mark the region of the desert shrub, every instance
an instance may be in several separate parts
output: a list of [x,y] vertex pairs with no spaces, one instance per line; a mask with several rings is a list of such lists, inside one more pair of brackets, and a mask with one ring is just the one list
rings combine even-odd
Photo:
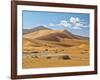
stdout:
[[84,52],[81,52],[81,54],[84,54]]
[[31,56],[31,58],[38,58],[38,56]]
[[40,53],[38,51],[34,51],[31,53]]
[[58,53],[56,50],[55,53]]
[[88,51],[86,48],[84,51]]
[[57,49],[56,51],[55,49],[55,53],[58,53]]
[[89,52],[86,50],[84,50],[80,53],[83,54]]
[[70,57],[66,55],[67,56],[62,56],[63,61],[64,60],[67,60],[72,59]]
[[48,55],[47,59],[51,59],[50,55],[49,57]]
[[45,49],[45,51],[48,51],[48,49]]

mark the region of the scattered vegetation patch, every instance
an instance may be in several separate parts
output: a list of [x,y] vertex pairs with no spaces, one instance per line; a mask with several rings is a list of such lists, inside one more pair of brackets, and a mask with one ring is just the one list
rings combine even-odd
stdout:
[[45,51],[48,51],[48,49],[45,49]]
[[31,56],[31,58],[38,58],[38,56]]
[[70,60],[71,58],[70,57],[66,55],[67,56],[62,56],[62,59],[65,60]]
[[81,52],[81,54],[84,54],[84,52]]
[[83,54],[89,52],[86,50],[84,50],[80,53]]
[[51,59],[50,55],[49,57],[48,55],[47,59]]
[[34,51],[31,53],[40,53],[38,51]]
[[55,52],[56,53],[58,53],[57,49]]

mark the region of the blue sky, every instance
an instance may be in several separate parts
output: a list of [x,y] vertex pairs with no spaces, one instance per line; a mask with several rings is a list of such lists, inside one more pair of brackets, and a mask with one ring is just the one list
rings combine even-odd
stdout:
[[89,17],[90,17],[89,14],[79,13],[69,13],[65,12],[67,13],[56,12],[52,12],[36,11],[23,11],[23,18],[22,16],[23,20],[23,29],[29,29],[34,28],[38,26],[42,25],[49,28],[56,30],[61,30],[66,29],[73,33],[77,35],[85,36],[89,37],[90,22]]

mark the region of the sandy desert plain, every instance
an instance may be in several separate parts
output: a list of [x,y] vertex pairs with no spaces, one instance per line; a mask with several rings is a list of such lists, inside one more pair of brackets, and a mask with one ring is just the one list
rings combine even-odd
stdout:
[[23,33],[23,54],[22,63],[22,67],[26,69],[31,68],[40,68],[57,67],[66,67],[71,66],[69,67],[74,66],[85,66],[89,65],[89,38],[76,35],[75,35],[70,32],[66,30],[53,30],[46,28],[42,26],[40,26],[30,30],[25,30],[25,33]]

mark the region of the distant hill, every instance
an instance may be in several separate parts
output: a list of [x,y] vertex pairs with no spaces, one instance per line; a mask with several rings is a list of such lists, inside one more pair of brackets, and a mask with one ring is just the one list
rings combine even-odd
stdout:
[[76,37],[83,40],[84,39],[85,40],[89,40],[89,37],[82,36],[76,35],[75,34]]
[[80,39],[85,40],[83,39],[87,40],[90,38],[86,37],[85,37],[72,34],[72,33],[67,30],[54,30],[47,28],[43,26],[39,26],[37,27],[27,31],[26,29],[26,33],[25,31],[23,36],[27,38],[40,40],[53,41],[59,41],[65,38],[68,39]]
[[52,30],[43,26],[39,26],[31,29],[23,29],[23,34],[27,34],[33,32],[41,30]]
[[61,48],[68,47],[72,47],[76,46],[78,47],[79,45],[80,49],[82,47],[86,47],[85,45],[89,43],[89,39],[88,37],[84,37],[82,36],[76,35],[72,33],[67,30],[54,30],[47,28],[46,28],[43,26],[39,26],[33,29],[30,29],[28,32],[26,29],[27,32],[23,34],[23,45],[25,48],[25,50],[29,49],[29,46],[31,50],[33,50],[32,48],[36,47],[34,48],[39,48],[40,46],[40,50],[41,49],[45,47],[46,49],[46,47],[53,48],[59,48],[57,47]]
[[68,34],[74,38],[77,39],[89,39],[89,37],[82,36],[73,34],[67,30],[64,30],[64,32]]

